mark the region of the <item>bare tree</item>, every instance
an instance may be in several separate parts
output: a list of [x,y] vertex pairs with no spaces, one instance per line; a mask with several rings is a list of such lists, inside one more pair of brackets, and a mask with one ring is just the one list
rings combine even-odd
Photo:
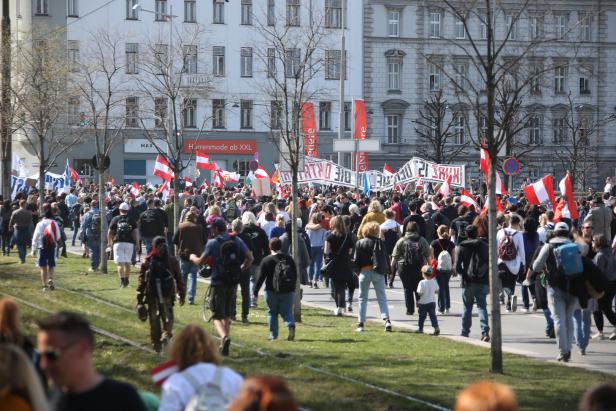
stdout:
[[[430,96],[424,104],[423,108],[419,110],[419,116],[415,123],[415,130],[418,136],[417,152],[422,157],[439,164],[453,162],[457,157],[468,145],[467,141],[456,141],[456,133],[459,132],[456,128],[459,114],[451,110],[447,101],[443,96],[443,91],[440,90]],[[463,116],[462,125],[462,137],[466,134],[468,128],[466,119]]]
[[[263,82],[261,88],[264,94],[269,98],[271,103],[267,110],[269,117],[266,121],[271,130],[273,141],[281,154],[281,167],[292,173],[291,195],[293,215],[291,216],[292,232],[291,244],[294,261],[299,262],[298,233],[297,220],[299,216],[298,195],[298,172],[303,163],[304,152],[303,137],[299,125],[305,103],[314,99],[320,92],[317,79],[322,74],[323,62],[318,56],[317,50],[322,51],[328,48],[328,37],[323,25],[323,19],[315,12],[312,16],[311,24],[298,27],[284,23],[285,16],[277,16],[275,24],[268,24],[268,20],[256,18],[255,30],[266,46],[262,53],[256,53],[266,69],[267,81]],[[294,309],[295,320],[301,322],[301,293],[300,278],[297,279]],[[339,75],[344,75],[345,71],[338,60],[337,70]]]
[[[126,95],[123,91],[122,72],[124,68],[124,63],[119,36],[110,34],[107,30],[99,30],[89,35],[89,47],[84,54],[84,63],[74,67],[70,67],[75,81],[77,94],[71,98],[82,100],[85,104],[84,117],[79,119],[81,127],[87,127],[87,132],[94,135],[96,154],[96,166],[98,173],[98,193],[100,201],[104,198],[105,174],[107,166],[107,159],[113,146],[122,136],[125,120],[122,112]],[[107,273],[107,260],[105,250],[107,246],[107,219],[101,218],[100,249],[101,260],[100,269],[102,273]]]
[[67,69],[68,65],[66,50],[58,32],[47,32],[39,31],[32,33],[31,41],[25,41],[16,51],[15,61],[19,68],[18,74],[12,82],[12,92],[16,105],[18,132],[22,134],[28,146],[38,159],[39,186],[41,191],[39,198],[39,206],[43,207],[44,195],[45,174],[60,156],[80,141],[81,135],[80,130],[67,127],[67,107],[69,94],[67,90]]

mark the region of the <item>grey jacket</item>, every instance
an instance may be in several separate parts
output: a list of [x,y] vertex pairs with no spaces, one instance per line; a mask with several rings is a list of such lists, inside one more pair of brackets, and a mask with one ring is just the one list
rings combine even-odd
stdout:
[[590,221],[593,226],[593,234],[602,234],[606,236],[608,242],[611,242],[611,223],[613,216],[612,210],[610,208],[603,205],[599,205],[591,208],[587,216],[585,217],[584,222]]

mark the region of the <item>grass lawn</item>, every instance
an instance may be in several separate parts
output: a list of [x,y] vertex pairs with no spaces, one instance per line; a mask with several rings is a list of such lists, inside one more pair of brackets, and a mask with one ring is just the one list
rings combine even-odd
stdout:
[[[262,301],[259,309],[251,311],[249,325],[233,324],[231,334],[233,343],[230,356],[224,363],[245,375],[264,373],[282,376],[287,380],[300,404],[310,410],[414,410],[431,409],[426,405],[403,397],[409,396],[451,408],[460,389],[474,380],[489,379],[511,385],[517,394],[521,410],[575,410],[580,394],[595,383],[616,380],[613,376],[543,362],[521,356],[505,354],[504,364],[505,374],[496,376],[487,372],[489,365],[489,352],[484,348],[398,329],[391,333],[384,333],[380,324],[368,325],[364,333],[354,333],[355,319],[334,317],[324,310],[303,308],[303,324],[298,324],[296,341],[268,342],[265,310]],[[84,274],[88,263],[78,256],[60,260],[56,276],[57,291],[43,293],[39,284],[38,271],[30,257],[26,265],[18,265],[16,257],[0,257],[0,292],[20,298],[47,310],[67,309],[83,313],[96,326],[149,347],[148,325],[137,320],[134,310],[136,277],[132,275],[129,289],[118,289],[119,282],[116,274]],[[157,391],[149,380],[149,369],[162,361],[161,357],[106,337],[99,337],[96,356],[98,369],[107,376],[130,382],[143,389]],[[204,324],[200,315],[200,306],[175,306],[176,330],[183,324],[198,323],[213,332],[212,324]],[[34,319],[46,314],[41,310],[20,303],[29,335],[35,335]],[[393,392],[380,391],[364,384],[371,384]],[[199,283],[197,295],[202,296],[204,287]],[[110,272],[116,268],[110,263]]]

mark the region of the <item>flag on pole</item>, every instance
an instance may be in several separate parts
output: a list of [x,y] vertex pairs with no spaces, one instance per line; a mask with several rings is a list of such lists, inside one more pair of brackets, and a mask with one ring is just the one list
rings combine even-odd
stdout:
[[[496,199],[496,208],[497,212],[504,212],[504,209],[500,200],[497,196]],[[484,215],[488,212],[489,208],[489,196],[486,196],[486,199],[483,210],[481,212],[482,215]]]
[[270,178],[269,174],[267,172],[261,164],[259,164],[258,169],[254,172],[255,176],[257,179],[266,178]]
[[386,163],[385,162],[383,169],[383,174],[389,176],[390,176],[394,174],[393,171],[390,166]]
[[200,151],[196,151],[196,168],[200,169],[211,170],[216,170],[216,164],[212,161],[208,155]]
[[64,179],[64,185],[62,191],[65,192],[69,192],[70,190],[72,180],[71,175],[69,161],[67,157],[65,170],[63,175]]
[[562,197],[555,209],[554,218],[555,221],[560,221],[561,218],[568,218],[572,220],[575,220],[579,218],[579,214],[575,200],[571,179],[568,172],[565,177],[559,182],[559,187]]
[[368,177],[368,173],[364,173],[363,190],[362,188],[363,193],[370,197],[371,193],[369,180]]
[[524,193],[527,199],[529,204],[539,205],[540,204],[549,201],[554,208],[555,204],[555,198],[554,194],[552,176],[550,175],[546,175],[538,181],[532,184],[528,185],[523,188]]
[[133,198],[133,199],[139,196],[140,194],[140,190],[139,185],[136,181],[134,182],[133,182],[130,189],[130,193]]
[[479,208],[478,204],[472,195],[469,193],[464,189],[462,189],[460,200],[460,204],[464,205],[468,207],[472,205],[474,206],[476,210]]
[[444,183],[442,183],[440,189],[439,188],[439,193],[443,195],[443,197],[447,197],[449,195],[450,191],[450,186],[452,181],[452,177],[453,176],[449,175]]
[[157,176],[166,181],[170,181],[174,177],[174,173],[170,166],[168,162],[163,156],[159,154],[156,158],[155,166],[153,174]]
[[[480,150],[480,169],[483,173],[487,183],[489,180],[489,169],[491,160],[488,152],[483,146]],[[495,180],[496,194],[507,195],[507,191],[506,187],[503,183],[498,172],[499,171],[495,171]]]

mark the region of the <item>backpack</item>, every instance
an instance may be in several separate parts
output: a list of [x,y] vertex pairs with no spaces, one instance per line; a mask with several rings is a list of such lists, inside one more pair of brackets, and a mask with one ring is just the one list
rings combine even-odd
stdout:
[[56,246],[57,242],[55,228],[56,221],[50,221],[43,231],[42,238],[42,248],[47,250]]
[[373,247],[372,260],[373,270],[380,274],[385,275],[389,273],[389,267],[387,254],[383,242],[379,239],[373,239]]
[[158,285],[160,282],[160,288],[161,296],[164,298],[172,297],[175,293],[174,286],[174,279],[172,274],[166,265],[162,262],[152,257],[150,261],[148,281],[149,280],[151,295],[158,297]]
[[504,261],[511,261],[516,259],[517,255],[517,249],[513,240],[513,236],[516,234],[510,234],[503,228],[504,238],[500,242],[498,246],[498,258]]
[[437,259],[437,270],[442,271],[449,272],[453,271],[453,262],[450,253],[446,250],[444,249],[438,254]]
[[584,268],[580,251],[576,243],[567,243],[554,247],[552,245],[552,249],[555,259],[557,271],[566,279],[570,279],[578,277],[582,275],[584,271]]
[[239,284],[241,275],[241,267],[242,261],[240,261],[240,249],[235,238],[231,238],[227,240],[217,239],[220,244],[219,250],[220,258],[219,264],[222,269],[220,275],[224,277],[224,282],[229,285],[235,285]]
[[90,229],[92,234],[97,239],[101,232],[101,224],[102,226],[101,216],[100,212],[96,213],[93,213],[92,216],[90,225]]
[[487,276],[489,269],[488,260],[484,258],[481,258],[477,249],[478,245],[476,249],[472,251],[468,269],[467,270],[467,276],[471,282],[479,282]]
[[227,409],[228,403],[222,392],[221,385],[222,381],[223,367],[217,366],[212,380],[204,385],[200,385],[193,375],[185,371],[182,374],[195,390],[195,394],[190,398],[184,411],[224,411]]
[[421,251],[421,247],[419,241],[409,239],[406,243],[403,255],[403,260],[400,264],[400,268],[402,273],[409,275],[410,274],[415,274],[419,272],[424,262],[424,257]]
[[385,245],[385,246],[388,256],[391,256],[392,253],[396,243],[398,239],[398,232],[394,229],[388,229],[383,232],[383,234]]
[[425,225],[425,239],[429,242],[427,243],[431,243],[431,241],[437,237],[436,234],[436,227],[431,217],[430,216],[426,217],[428,218],[424,217]]
[[275,266],[272,281],[272,286],[274,291],[280,293],[287,293],[295,291],[297,276],[296,267],[292,259],[287,257],[286,255],[278,256],[278,260]]
[[456,245],[458,245],[463,241],[467,240],[468,238],[466,232],[466,228],[469,224],[470,223],[466,220],[458,220],[460,221],[456,221],[455,225],[456,235]]
[[118,220],[117,224],[114,238],[114,242],[132,242],[132,235],[133,227],[130,223],[127,217],[123,217]]

